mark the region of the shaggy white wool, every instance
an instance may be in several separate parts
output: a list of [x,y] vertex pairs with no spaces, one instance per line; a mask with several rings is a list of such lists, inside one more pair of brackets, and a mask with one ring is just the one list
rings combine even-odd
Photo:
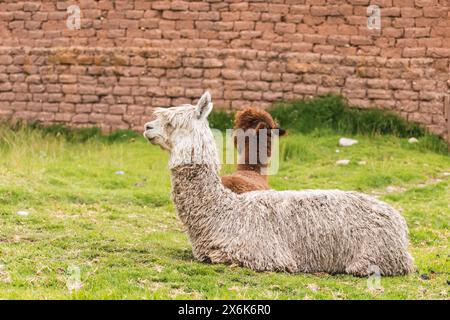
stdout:
[[206,92],[196,106],[184,106],[158,110],[156,120],[148,123],[144,134],[151,142],[171,151],[170,166],[172,174],[172,197],[181,220],[186,226],[193,248],[194,256],[201,261],[217,263],[233,263],[261,271],[348,273],[358,276],[366,276],[370,267],[375,265],[379,268],[382,275],[397,275],[406,274],[414,270],[413,260],[408,251],[408,230],[404,219],[399,213],[388,205],[364,194],[334,190],[272,191],[256,191],[238,195],[224,188],[218,174],[219,162],[213,136],[207,122],[207,117],[212,108],[210,95]]

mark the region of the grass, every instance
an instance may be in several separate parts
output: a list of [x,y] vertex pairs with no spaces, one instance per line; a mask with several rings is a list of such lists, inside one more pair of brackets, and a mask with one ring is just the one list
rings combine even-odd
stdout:
[[[416,260],[419,272],[403,277],[381,278],[382,290],[368,290],[367,280],[346,275],[259,273],[240,267],[204,264],[194,261],[190,244],[171,202],[169,173],[167,169],[167,155],[158,148],[150,145],[139,136],[125,131],[102,137],[95,133],[74,133],[61,128],[45,129],[20,127],[13,130],[0,125],[0,298],[5,299],[251,299],[448,299],[450,274],[449,226],[450,218],[450,178],[442,175],[450,170],[450,158],[446,155],[424,149],[421,138],[417,144],[408,144],[407,139],[388,135],[349,135],[361,141],[357,145],[347,148],[337,147],[339,135],[330,131],[313,130],[305,135],[292,133],[281,142],[281,164],[279,173],[271,178],[271,185],[276,189],[334,188],[357,190],[378,196],[400,210],[407,220],[410,229],[411,251]],[[69,292],[67,285],[73,282],[79,272],[81,289]],[[337,159],[351,159],[349,166],[336,166]],[[21,210],[28,211],[28,217],[15,214]],[[231,172],[232,166],[225,166],[223,172]],[[421,279],[425,274],[430,280]]]

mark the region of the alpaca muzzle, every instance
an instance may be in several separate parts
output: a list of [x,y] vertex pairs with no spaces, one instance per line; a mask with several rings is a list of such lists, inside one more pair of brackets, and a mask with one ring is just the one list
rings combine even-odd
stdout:
[[284,129],[280,127],[276,129],[278,130],[278,136],[285,136],[287,134],[287,130]]
[[154,131],[155,126],[151,123],[153,122],[147,122],[144,126],[144,134],[143,132],[144,137],[150,141],[151,143],[155,138],[156,136],[157,135],[151,132]]

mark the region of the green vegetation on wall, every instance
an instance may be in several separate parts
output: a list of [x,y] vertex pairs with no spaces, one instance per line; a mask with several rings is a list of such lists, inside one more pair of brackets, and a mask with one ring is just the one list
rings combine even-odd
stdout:
[[[325,132],[335,133],[347,135],[364,135],[368,136],[389,134],[402,138],[411,138],[409,137],[421,138],[420,147],[424,149],[431,150],[441,153],[448,154],[448,144],[438,136],[427,133],[426,129],[417,123],[408,122],[391,111],[376,109],[361,109],[349,107],[345,101],[341,96],[333,95],[327,95],[305,100],[297,100],[289,102],[281,102],[276,104],[268,110],[276,121],[283,127],[294,133],[310,134],[319,135]],[[232,124],[234,117],[234,113],[221,111],[217,111],[212,114],[210,118],[210,123],[211,127],[223,130],[227,128],[232,128]]]

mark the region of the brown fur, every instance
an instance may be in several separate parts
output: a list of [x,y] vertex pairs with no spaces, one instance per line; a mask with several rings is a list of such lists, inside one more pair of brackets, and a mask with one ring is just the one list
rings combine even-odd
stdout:
[[[261,190],[266,190],[270,189],[267,176],[260,173],[268,165],[261,159],[257,158],[257,164],[250,164],[249,157],[249,143],[247,139],[244,144],[244,150],[238,150],[239,157],[245,158],[244,163],[237,165],[237,170],[232,174],[221,178],[223,185],[232,191],[239,194],[252,191]],[[285,130],[279,128],[269,113],[261,109],[253,107],[247,107],[244,110],[237,112],[234,125],[234,129],[241,129],[245,131],[250,130],[255,130],[256,139],[258,139],[258,131],[261,129],[267,129],[268,136],[267,139],[267,157],[270,158],[271,154],[271,129],[279,129],[279,135],[282,136],[286,134]],[[259,142],[257,151],[259,156]],[[235,144],[237,147],[237,141],[235,138]]]

